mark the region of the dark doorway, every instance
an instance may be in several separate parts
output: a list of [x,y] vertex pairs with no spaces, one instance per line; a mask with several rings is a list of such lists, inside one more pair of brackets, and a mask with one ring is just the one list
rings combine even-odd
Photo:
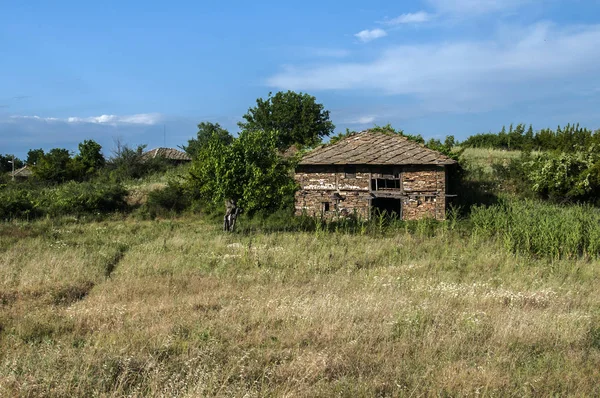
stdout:
[[402,214],[401,201],[400,199],[388,198],[376,198],[371,200],[371,210],[374,215],[378,216],[384,213],[391,217],[400,219]]

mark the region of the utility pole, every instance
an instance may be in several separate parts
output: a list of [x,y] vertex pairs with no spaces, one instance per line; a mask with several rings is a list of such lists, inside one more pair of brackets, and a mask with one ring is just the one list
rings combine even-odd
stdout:
[[16,180],[15,179],[15,157],[13,154],[13,160],[11,161],[7,161],[12,164],[12,181]]
[[166,149],[166,124],[163,124],[163,138],[164,140],[163,144]]

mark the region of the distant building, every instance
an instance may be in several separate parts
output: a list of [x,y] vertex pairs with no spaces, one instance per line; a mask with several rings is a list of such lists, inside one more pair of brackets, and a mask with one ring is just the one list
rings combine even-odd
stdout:
[[297,215],[322,215],[328,218],[344,215],[356,214],[363,218],[370,218],[374,212],[383,211],[394,213],[403,220],[413,220],[428,217],[440,220],[445,219],[446,207],[447,167],[456,163],[453,159],[397,134],[371,131],[364,131],[345,138],[335,143],[322,146],[306,154],[296,167],[295,178],[300,187],[295,199]]
[[149,159],[162,158],[166,159],[175,164],[180,164],[190,162],[192,159],[188,155],[188,154],[180,150],[172,148],[161,148],[163,147],[150,150],[146,152],[142,155],[142,159]]
[[29,178],[33,175],[33,173],[30,167],[26,165],[26,166],[14,171],[14,173],[8,173],[16,180],[25,180]]

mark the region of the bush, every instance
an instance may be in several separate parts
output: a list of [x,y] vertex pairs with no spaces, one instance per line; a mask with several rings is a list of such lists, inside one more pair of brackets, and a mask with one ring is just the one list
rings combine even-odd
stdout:
[[543,197],[556,201],[595,201],[600,193],[600,179],[598,178],[600,169],[600,156],[594,144],[585,150],[581,148],[578,152],[570,153],[565,152],[556,154],[546,153],[540,155],[525,163],[528,178],[534,191]]
[[119,184],[109,183],[101,184],[88,182],[82,183],[70,182],[54,188],[48,189],[44,195],[45,207],[46,213],[52,216],[63,215],[82,215],[88,213],[107,213],[122,210],[126,208],[125,198],[127,195],[127,190]]
[[122,210],[126,207],[125,199],[127,192],[124,187],[119,184],[104,184],[87,182],[83,183],[70,182],[56,187],[15,186],[11,187],[6,187],[0,191],[0,219],[26,219],[47,215],[51,216],[92,214],[107,213]]
[[191,203],[189,196],[185,193],[183,187],[179,184],[173,182],[169,182],[166,188],[159,190],[151,191],[148,195],[146,206],[151,217],[178,214],[180,213],[189,207]]
[[0,190],[0,219],[4,220],[16,218],[32,218],[41,214],[39,207],[39,192],[25,189],[21,189],[14,187],[5,187]]

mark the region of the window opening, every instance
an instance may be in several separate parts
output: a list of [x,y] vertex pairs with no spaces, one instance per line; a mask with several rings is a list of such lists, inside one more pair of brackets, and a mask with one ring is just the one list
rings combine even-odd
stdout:
[[356,166],[354,165],[347,165],[344,167],[345,177],[346,178],[356,178]]
[[379,179],[372,179],[371,183],[371,187],[373,191],[386,190],[399,190],[401,186],[401,183],[399,179],[381,179],[377,178]]

